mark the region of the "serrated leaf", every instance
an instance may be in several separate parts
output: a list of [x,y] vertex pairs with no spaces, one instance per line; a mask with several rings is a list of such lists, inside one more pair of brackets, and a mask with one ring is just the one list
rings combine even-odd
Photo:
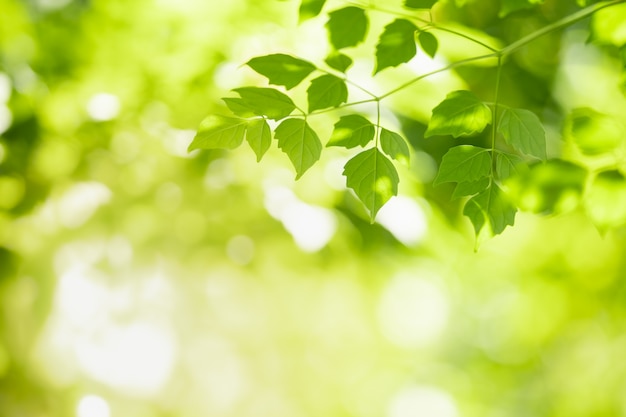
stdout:
[[413,9],[430,9],[436,2],[437,4],[437,0],[405,0],[404,5],[405,7]]
[[429,137],[437,135],[451,135],[455,137],[472,135],[482,132],[492,119],[492,114],[490,108],[476,97],[473,93],[463,90],[450,92],[443,101],[433,109],[432,116],[424,136]]
[[299,8],[299,21],[302,22],[306,20],[314,17],[318,15],[321,11],[326,1],[327,0],[302,0],[301,4]]
[[452,195],[452,199],[455,199],[466,196],[470,196],[481,192],[487,189],[490,183],[490,178],[486,177],[477,181],[471,182],[462,182],[458,183],[454,190]]
[[418,36],[418,40],[420,44],[422,50],[432,58],[434,58],[438,49],[438,40],[434,35],[429,32],[421,31]]
[[333,52],[326,58],[325,63],[332,68],[345,73],[347,69],[351,67],[354,61],[348,56],[344,54],[337,52]]
[[498,152],[496,155],[496,172],[499,179],[503,181],[514,175],[524,174],[528,169],[522,158],[518,156],[502,152]]
[[489,188],[468,200],[464,208],[463,212],[470,220],[474,227],[477,236],[485,226],[489,227],[489,231],[491,235],[496,235],[502,233],[506,227],[514,225],[515,215],[517,210],[508,200],[501,189],[493,182]]
[[397,187],[399,182],[399,178],[396,170],[392,162],[387,158],[376,148],[371,148],[358,154],[348,161],[344,167],[343,175],[346,176],[347,186],[353,189],[358,197],[364,204],[369,211],[372,221],[381,207],[393,196],[397,195]]
[[506,16],[509,14],[517,11],[530,9],[540,3],[543,3],[543,1],[523,0],[501,0],[501,4],[498,16],[501,18]]
[[375,74],[388,67],[394,67],[407,62],[414,57],[416,53],[415,34],[417,27],[411,22],[405,19],[396,19],[385,27],[378,41],[376,48],[376,67],[373,74]]
[[384,128],[381,128],[380,137],[380,144],[383,151],[392,158],[407,165],[410,163],[410,152],[406,141],[400,134],[390,131]]
[[289,97],[277,90],[270,88],[248,87],[243,87],[232,90],[240,95],[243,104],[253,111],[256,115],[265,116],[271,119],[278,120],[288,116],[295,108],[295,105]]
[[308,106],[309,113],[315,110],[338,106],[342,103],[346,102],[348,97],[348,91],[345,81],[333,75],[327,74],[314,79],[307,90]]
[[273,54],[254,58],[246,63],[251,68],[258,73],[268,78],[270,84],[285,86],[287,89],[291,89],[301,82],[312,72],[316,69],[316,66],[305,60],[284,54]]
[[336,50],[357,45],[364,40],[369,26],[369,21],[364,10],[358,7],[350,6],[329,13],[329,19],[326,25],[328,32],[330,42]]
[[504,107],[502,110],[498,129],[505,139],[507,143],[519,152],[545,160],[546,158],[546,146],[545,131],[538,117],[530,111],[523,109],[513,109]]
[[297,173],[296,179],[300,178],[321,156],[322,145],[317,135],[304,119],[299,119],[291,118],[281,122],[279,126],[275,129],[275,137],[278,141],[278,146],[290,159]]
[[233,149],[237,147],[242,143],[246,127],[248,122],[244,120],[214,115],[210,115],[202,121],[194,138],[188,148],[188,151],[199,149]]
[[452,148],[443,156],[439,171],[432,184],[436,185],[446,182],[474,182],[490,175],[492,159],[488,149],[467,145],[461,145]]
[[375,128],[373,124],[363,116],[357,115],[348,115],[346,116],[342,116],[339,121],[335,124],[333,132],[327,146],[342,146],[349,149],[358,146],[364,146],[374,138]]
[[256,116],[255,112],[247,106],[241,98],[234,97],[232,98],[222,98],[228,108],[236,115],[240,117],[247,118],[251,117]]
[[254,119],[256,120],[249,121],[247,126],[245,138],[249,145],[257,156],[257,163],[261,160],[263,156],[269,148],[271,144],[271,131],[266,119]]

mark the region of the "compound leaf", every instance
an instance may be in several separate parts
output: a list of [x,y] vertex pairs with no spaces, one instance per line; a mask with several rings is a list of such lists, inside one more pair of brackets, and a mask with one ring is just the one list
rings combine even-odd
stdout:
[[269,148],[271,144],[271,131],[266,119],[256,119],[248,122],[245,138],[248,143],[257,156],[257,163],[261,160],[263,156]]
[[384,128],[381,128],[380,137],[380,143],[383,151],[392,158],[407,165],[409,164],[410,156],[409,148],[403,137],[399,134],[388,130]]
[[236,115],[240,117],[247,118],[251,117],[256,116],[255,112],[246,105],[244,101],[241,98],[234,97],[230,98],[222,98],[228,108]]
[[188,148],[188,151],[199,149],[233,149],[237,147],[242,143],[248,121],[244,120],[214,115],[210,115],[202,121],[194,138]]
[[355,46],[364,40],[369,26],[369,21],[364,10],[358,7],[350,6],[329,13],[329,19],[326,25],[328,31],[330,43],[337,50],[347,47]]
[[296,179],[300,178],[321,156],[322,145],[316,133],[313,131],[305,120],[301,119],[290,118],[281,122],[279,126],[275,129],[275,137],[278,141],[278,146],[290,159],[297,173]]
[[437,4],[437,0],[405,0],[404,5],[405,7],[413,9],[430,9],[436,2]]
[[499,130],[505,138],[506,142],[519,152],[545,160],[546,158],[546,142],[544,129],[539,119],[533,112],[523,109],[519,109],[503,108],[499,124]]
[[444,155],[437,175],[433,183],[435,185],[446,182],[474,182],[490,175],[492,159],[488,149],[467,145],[461,145],[452,148]]
[[277,90],[270,88],[248,87],[241,87],[233,90],[241,96],[241,103],[247,107],[257,115],[261,116],[265,116],[271,119],[279,120],[289,115],[295,109],[295,105],[289,97]]
[[327,146],[342,146],[349,149],[358,146],[364,146],[374,138],[375,128],[373,124],[363,116],[357,115],[348,115],[346,116],[342,116],[339,121],[335,124],[333,132]]
[[299,21],[302,22],[306,20],[314,17],[318,15],[321,11],[326,1],[327,0],[302,0],[301,4],[299,8]]
[[354,61],[348,56],[344,54],[337,52],[333,52],[326,58],[325,63],[332,68],[345,73],[347,69],[351,67]]
[[480,133],[491,122],[492,116],[490,108],[469,91],[461,90],[449,93],[444,101],[443,101],[433,109],[432,116],[424,136],[429,137],[436,135],[451,135],[455,137],[470,135]]
[[486,225],[491,235],[496,235],[502,233],[507,226],[514,224],[515,216],[517,210],[507,199],[503,191],[493,182],[489,188],[468,200],[463,210],[463,214],[468,216],[473,225],[477,236]]
[[438,49],[438,40],[434,35],[429,32],[421,31],[418,36],[418,40],[422,50],[433,59]]
[[364,204],[369,211],[372,221],[381,207],[393,196],[397,195],[397,190],[399,179],[397,172],[392,162],[386,157],[376,148],[371,148],[358,154],[348,161],[344,167],[343,175],[347,178],[347,186],[353,189],[358,197]]
[[347,87],[345,81],[333,75],[326,74],[312,80],[310,85],[307,90],[308,106],[309,112],[330,107],[335,107],[347,101],[348,95]]
[[415,35],[417,28],[413,23],[405,19],[396,19],[384,28],[376,47],[376,67],[373,74],[375,74],[388,67],[394,67],[406,62],[415,56],[416,52]]
[[258,73],[268,78],[271,84],[284,86],[288,89],[293,88],[301,82],[312,72],[316,69],[315,65],[307,61],[285,54],[273,54],[254,58],[246,63],[251,68]]

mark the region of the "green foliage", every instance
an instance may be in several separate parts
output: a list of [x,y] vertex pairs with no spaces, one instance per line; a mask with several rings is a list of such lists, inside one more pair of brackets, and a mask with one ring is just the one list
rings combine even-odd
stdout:
[[385,27],[379,39],[376,49],[376,65],[374,73],[375,74],[388,67],[394,67],[407,62],[414,57],[416,53],[415,34],[417,27],[412,23],[405,19],[397,19]]
[[[513,109],[502,102],[509,101],[500,90],[502,74],[514,68],[508,58],[523,47],[531,47],[536,40],[592,15],[611,4],[593,5],[557,20],[497,50],[477,35],[418,15],[413,16],[406,10],[428,10],[437,3],[432,0],[405,0],[402,10],[379,8],[373,1],[368,6],[356,4],[329,11],[325,25],[329,42],[325,63],[332,71],[327,71],[312,62],[290,55],[278,53],[252,58],[246,63],[251,69],[267,78],[269,83],[290,91],[317,72],[306,89],[306,111],[283,92],[273,88],[245,87],[233,89],[240,96],[223,99],[228,109],[242,120],[219,116],[209,117],[200,128],[189,149],[236,148],[245,137],[259,161],[271,145],[271,128],[266,119],[280,120],[292,115],[277,126],[274,134],[280,149],[288,155],[299,178],[321,157],[322,147],[318,135],[307,122],[307,117],[358,104],[370,104],[376,108],[376,123],[356,113],[344,114],[335,121],[327,146],[349,149],[372,146],[352,157],[344,167],[347,184],[368,209],[373,220],[381,207],[396,193],[400,178],[393,163],[400,163],[410,168],[411,149],[402,132],[392,132],[381,125],[381,105],[386,98],[411,87],[424,78],[461,67],[470,67],[481,61],[488,67],[495,63],[497,71],[480,79],[494,79],[491,86],[476,88],[450,88],[444,100],[434,107],[423,136],[438,142],[436,136],[451,136],[457,140],[482,141],[488,138],[489,145],[463,142],[442,151],[443,157],[432,185],[456,183],[451,199],[461,199],[464,213],[473,224],[476,234],[482,237],[496,235],[513,223],[518,208],[539,213],[556,213],[578,206],[588,192],[592,205],[586,209],[599,228],[623,223],[621,210],[594,210],[592,206],[604,204],[610,189],[621,195],[622,172],[610,166],[602,166],[602,172],[593,178],[587,191],[585,184],[589,181],[586,165],[563,159],[548,159],[546,130],[540,117],[522,104]],[[445,41],[456,38],[489,52],[451,62],[445,66],[403,81],[384,94],[373,94],[368,88],[349,79],[345,72],[353,65],[353,58],[339,51],[363,43],[373,64],[375,78],[382,70],[403,71],[398,66],[411,60],[417,54],[417,47],[432,58],[441,53],[446,60],[452,48],[441,44],[436,34],[446,31]],[[572,110],[563,124],[564,138],[584,155],[607,159],[610,153],[623,148],[626,129],[616,118],[589,108]],[[502,0],[498,13],[504,26],[510,14],[531,9],[539,2],[533,0]],[[304,0],[299,7],[300,21],[320,14],[326,1]],[[372,43],[365,42],[369,29],[369,14],[379,12],[388,19],[380,32],[371,36]],[[371,98],[352,102],[348,101],[348,84]],[[509,83],[505,90],[518,89],[518,96],[525,87]],[[618,52],[621,60],[626,55],[622,48]],[[606,40],[617,37],[613,32]],[[417,91],[414,100],[421,100]],[[402,114],[404,109],[392,109]]]
[[428,127],[425,133],[425,137],[429,137],[437,135],[451,135],[455,137],[472,135],[482,132],[489,123],[491,123],[492,115],[490,108],[476,97],[473,93],[463,90],[450,92],[444,101],[434,108]]
[[290,159],[297,173],[296,179],[300,178],[321,156],[322,145],[318,136],[308,124],[306,120],[290,118],[283,121],[275,130],[275,137],[278,141],[278,146]]
[[358,197],[363,202],[370,213],[372,222],[380,208],[393,196],[397,195],[397,189],[399,181],[399,176],[392,162],[386,157],[376,148],[371,148],[358,154],[348,161],[344,169],[343,174],[347,180],[347,186],[353,189]]

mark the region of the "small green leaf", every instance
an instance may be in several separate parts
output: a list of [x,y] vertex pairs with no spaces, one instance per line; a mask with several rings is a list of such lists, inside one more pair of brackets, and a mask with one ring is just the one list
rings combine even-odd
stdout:
[[498,17],[502,18],[506,16],[511,13],[522,10],[530,9],[538,4],[544,2],[541,0],[537,1],[533,0],[502,0]]
[[437,4],[437,0],[405,0],[404,5],[405,7],[413,9],[430,9],[436,2]]
[[602,172],[597,175],[591,184],[585,200],[585,205],[587,213],[595,225],[601,230],[605,230],[610,227],[616,227],[626,224],[626,180],[623,175],[618,171],[612,170]]
[[458,183],[453,192],[452,199],[456,199],[461,197],[473,195],[481,192],[487,189],[490,183],[490,178],[486,177],[477,181],[471,182],[462,182]]
[[467,201],[463,213],[469,218],[473,225],[477,236],[486,225],[489,229],[490,235],[496,235],[502,233],[506,227],[514,225],[515,215],[517,210],[508,200],[503,191],[493,182],[489,188]]
[[371,122],[362,116],[358,115],[348,115],[346,116],[342,116],[339,121],[335,124],[333,132],[327,146],[342,146],[349,149],[358,146],[364,146],[374,138],[375,128]]
[[566,120],[564,130],[565,136],[575,144],[585,155],[596,155],[611,151],[623,144],[626,137],[626,128],[622,123],[613,117],[596,111],[590,108],[579,108],[573,110]]
[[420,44],[422,50],[432,58],[435,56],[438,49],[438,40],[434,35],[429,32],[421,31],[418,36],[418,40]]
[[444,155],[437,175],[432,184],[436,185],[446,182],[474,182],[490,175],[492,159],[488,149],[476,147],[469,145],[461,145],[452,148]]
[[252,110],[256,115],[265,116],[271,119],[278,120],[288,116],[295,108],[295,105],[289,97],[277,90],[270,88],[248,87],[243,87],[232,90],[241,95],[242,104]]
[[347,180],[347,186],[353,189],[358,197],[369,210],[372,222],[381,207],[393,196],[397,195],[397,190],[399,179],[397,172],[392,162],[387,158],[376,148],[371,148],[360,153],[355,156],[346,163],[343,173]]
[[247,118],[256,116],[255,112],[249,108],[241,98],[234,97],[232,98],[222,98],[228,108],[236,115],[240,117]]
[[350,6],[329,13],[329,19],[326,25],[331,43],[336,50],[357,45],[364,40],[369,26],[369,22],[364,10],[358,7]]
[[528,168],[523,159],[519,156],[501,152],[496,153],[496,172],[500,180],[503,181],[514,175],[518,175],[523,174],[527,172]]
[[345,73],[353,64],[353,60],[348,56],[344,54],[337,52],[333,52],[326,58],[325,63],[332,68]]
[[346,102],[348,97],[348,91],[345,81],[333,75],[326,74],[312,80],[307,92],[309,113],[315,110],[338,106],[342,103]]
[[271,84],[284,86],[288,89],[293,88],[301,82],[312,72],[316,69],[315,65],[307,61],[285,54],[273,54],[265,56],[256,57],[247,62],[248,66],[258,73],[268,78]]
[[410,153],[409,148],[404,138],[400,134],[381,128],[380,137],[380,143],[383,151],[392,158],[407,165],[410,163]]
[[322,145],[316,133],[313,131],[305,120],[301,119],[290,118],[281,122],[279,126],[275,129],[275,137],[278,141],[278,146],[290,159],[297,173],[296,179],[300,178],[321,156]]
[[302,22],[306,20],[314,17],[318,15],[321,11],[326,1],[327,0],[302,0],[301,4],[299,8],[299,21]]
[[527,155],[546,160],[546,142],[544,129],[538,117],[530,111],[523,109],[514,109],[503,107],[498,129],[504,137],[507,143],[517,150]]
[[263,156],[269,148],[271,144],[271,131],[266,119],[256,119],[248,122],[245,138],[248,143],[255,153],[257,157],[257,163],[261,160]]
[[237,147],[242,143],[247,124],[246,120],[232,118],[213,115],[210,115],[202,121],[194,138],[188,148],[188,151],[199,149],[233,149]]
[[492,119],[492,114],[490,108],[469,91],[460,90],[449,93],[444,101],[434,108],[430,122],[424,136],[429,137],[437,135],[451,135],[455,137],[471,135],[482,132]]
[[415,32],[418,28],[412,23],[405,19],[398,19],[387,25],[380,36],[376,49],[376,67],[373,74],[375,74],[388,67],[394,67],[407,62],[416,55]]

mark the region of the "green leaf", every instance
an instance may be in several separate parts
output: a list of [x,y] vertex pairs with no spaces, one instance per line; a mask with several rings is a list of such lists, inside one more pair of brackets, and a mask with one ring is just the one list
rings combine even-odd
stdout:
[[246,120],[232,118],[213,115],[210,115],[202,121],[194,138],[188,148],[188,151],[199,149],[233,149],[237,147],[242,143],[247,124]]
[[490,183],[490,178],[486,177],[477,181],[471,182],[462,182],[458,183],[453,192],[452,199],[456,199],[461,197],[473,195],[481,192],[487,189]]
[[397,187],[399,182],[399,178],[396,170],[392,162],[387,158],[376,148],[371,148],[358,154],[348,161],[344,167],[343,175],[347,178],[347,186],[353,189],[358,197],[364,204],[369,211],[372,221],[381,207],[393,196],[397,195]]
[[271,131],[266,119],[256,119],[248,122],[245,138],[248,143],[255,153],[257,157],[257,163],[261,160],[263,156],[269,148],[271,144]]
[[455,137],[471,135],[482,132],[492,119],[492,114],[490,108],[469,91],[461,90],[449,93],[444,101],[443,101],[433,109],[432,116],[424,136],[429,137],[437,135],[451,135]]
[[290,159],[297,173],[296,179],[300,178],[321,156],[322,145],[316,133],[313,131],[305,120],[301,119],[290,118],[281,122],[279,126],[275,129],[275,137],[278,141],[278,146]]
[[369,26],[369,22],[364,10],[358,7],[350,6],[329,13],[329,19],[326,25],[328,32],[330,42],[336,50],[357,45],[364,40]]
[[392,158],[407,165],[409,164],[410,158],[410,153],[409,148],[404,138],[399,134],[388,130],[384,128],[381,128],[380,137],[380,144],[383,151]]
[[354,61],[348,56],[344,54],[337,52],[333,52],[326,58],[325,63],[332,68],[345,73],[347,69],[351,67]]
[[268,78],[271,84],[284,86],[288,89],[293,88],[301,82],[312,72],[316,69],[315,65],[307,61],[284,54],[273,54],[254,58],[246,63],[256,72]]
[[371,122],[362,116],[358,115],[348,115],[346,116],[342,116],[339,121],[335,124],[333,132],[327,146],[342,146],[349,149],[358,146],[364,146],[374,138],[375,128]]
[[531,9],[539,3],[541,3],[544,1],[522,0],[501,0],[501,4],[500,9],[498,16],[501,18],[506,16],[511,13],[522,10]]
[[437,4],[437,0],[405,0],[404,5],[405,7],[415,9],[430,9],[436,2]]
[[463,213],[469,218],[473,225],[477,236],[485,226],[489,227],[488,231],[490,235],[496,235],[502,233],[506,227],[514,224],[516,209],[508,200],[504,193],[496,184],[493,183],[488,189],[473,197],[466,203]]
[[308,108],[309,112],[330,107],[336,107],[347,101],[348,95],[347,87],[345,81],[333,75],[327,74],[314,79],[307,90],[308,104]]
[[373,74],[375,74],[388,67],[394,67],[406,62],[415,56],[416,52],[415,35],[417,28],[414,24],[405,19],[398,19],[387,25],[380,36],[376,49],[376,67]]
[[420,44],[422,50],[432,58],[434,58],[438,49],[438,40],[434,35],[429,32],[421,31],[418,36],[418,40]]
[[514,155],[502,152],[498,152],[496,155],[496,172],[500,180],[503,181],[514,175],[520,175],[526,173],[528,168],[524,161],[520,156]]
[[490,175],[492,159],[488,149],[476,147],[469,145],[461,145],[452,148],[444,155],[437,175],[433,182],[434,186],[446,182],[474,182]]
[[622,145],[626,137],[626,130],[623,124],[611,116],[597,112],[590,108],[579,108],[573,110],[566,120],[564,131],[566,138],[574,142],[580,151],[587,155],[596,155],[609,152]]
[[314,17],[318,15],[321,11],[326,1],[327,0],[302,0],[301,4],[299,8],[299,21],[302,22],[306,20]]
[[605,230],[610,227],[616,227],[626,224],[626,178],[618,171],[612,170],[602,172],[597,175],[591,184],[590,188],[585,200],[585,206],[588,215],[595,225],[601,230]]
[[228,108],[236,115],[240,117],[247,118],[256,116],[255,112],[251,109],[245,103],[241,98],[234,97],[232,98],[222,98]]
[[241,87],[233,90],[241,96],[242,101],[241,103],[253,111],[256,115],[265,116],[271,119],[278,120],[288,116],[295,108],[295,105],[289,97],[277,90],[270,88],[248,87]]
[[503,107],[498,129],[504,137],[507,143],[519,152],[545,160],[546,158],[546,142],[544,129],[539,119],[533,112],[523,109],[514,109]]

